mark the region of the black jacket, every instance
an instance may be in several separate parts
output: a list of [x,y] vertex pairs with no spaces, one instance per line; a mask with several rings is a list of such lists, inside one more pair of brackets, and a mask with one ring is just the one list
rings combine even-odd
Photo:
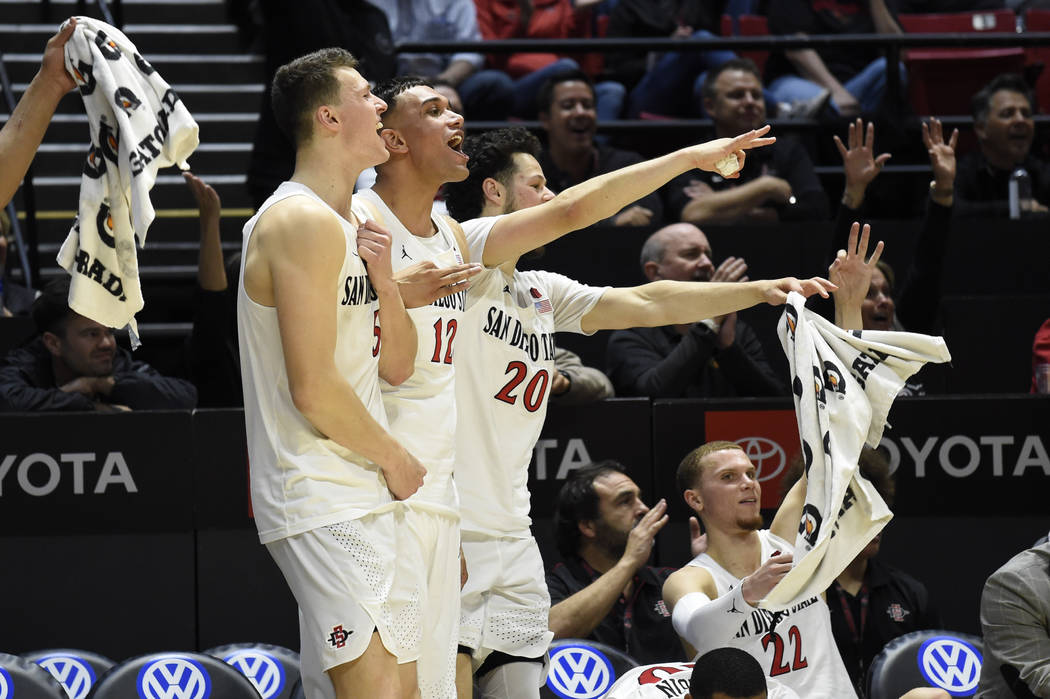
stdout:
[[[51,366],[51,356],[39,336],[23,348],[13,350],[6,355],[0,364],[0,411],[28,412],[49,411],[91,411],[96,409],[96,400],[82,394],[62,391],[56,385]],[[146,363],[133,360],[128,351],[118,347],[114,355],[113,370],[115,385],[109,396],[100,396],[98,400],[107,403],[126,406],[134,410],[163,409],[193,409],[197,404],[197,391],[193,385],[185,380],[163,376]]]

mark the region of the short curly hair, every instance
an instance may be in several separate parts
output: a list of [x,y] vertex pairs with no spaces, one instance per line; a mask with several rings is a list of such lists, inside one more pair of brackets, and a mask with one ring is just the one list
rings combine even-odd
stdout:
[[479,217],[484,207],[483,182],[490,177],[507,186],[514,171],[514,154],[519,153],[529,154],[538,159],[541,148],[538,140],[531,132],[519,127],[500,129],[470,136],[464,141],[463,150],[469,157],[468,165],[469,175],[465,180],[446,184],[445,202],[450,215],[459,222]]

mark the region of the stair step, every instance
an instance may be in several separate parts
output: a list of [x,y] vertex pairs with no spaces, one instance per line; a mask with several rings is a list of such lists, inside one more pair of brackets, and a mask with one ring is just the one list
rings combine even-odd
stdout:
[[[228,21],[223,0],[123,0],[122,5],[124,23],[184,22],[189,23],[223,23]],[[37,0],[0,0],[0,15],[9,23],[51,23],[56,31],[58,25],[68,17],[78,13],[76,0],[50,0],[49,4]],[[88,3],[84,11],[87,16],[98,17],[99,13],[96,3]]]
[[[201,141],[218,142],[252,141],[258,120],[258,114],[254,112],[230,112],[210,113],[190,110],[200,128]],[[56,114],[52,119],[47,132],[46,142],[88,143],[89,139],[87,116],[82,109],[79,114]],[[8,120],[9,114],[5,112],[0,112],[0,125]]]
[[[193,83],[173,85],[185,105],[200,123],[202,113],[213,112],[223,114],[246,115],[256,120],[265,87],[260,83],[213,85],[208,84]],[[56,115],[85,113],[83,99],[77,91],[71,91],[61,99],[56,110]],[[17,83],[12,85],[16,100],[20,99],[29,84]],[[0,117],[0,121],[5,121],[9,115],[5,112]]]
[[[193,171],[211,172],[217,174],[242,174],[246,172],[252,148],[252,143],[201,143],[188,161]],[[39,147],[33,162],[34,177],[72,174],[79,172],[83,165],[88,148],[85,142],[75,143],[64,143],[46,142]]]
[[[196,209],[187,208],[182,210],[158,209],[158,216],[149,227],[145,250],[163,250],[167,253],[176,254],[189,250],[195,255],[199,245],[199,221]],[[39,249],[43,258],[53,259],[68,234],[76,212],[72,210],[38,212],[37,231]],[[254,213],[249,209],[224,208],[220,224],[220,232],[225,254],[238,250],[240,246],[242,228],[245,222]],[[176,217],[164,215],[178,210],[184,215]],[[193,205],[187,191],[187,206]]]
[[[206,54],[147,53],[143,55],[168,83],[178,88],[179,84],[196,84],[204,77],[214,84],[262,84],[264,80],[264,57],[259,54],[210,53]],[[39,69],[40,53],[4,53],[4,61],[11,83],[28,83]]]
[[[235,25],[227,24],[127,24],[123,30],[142,55],[174,53],[242,53],[245,48]],[[56,25],[51,23],[12,24],[0,23],[0,44],[7,53],[42,53],[47,41],[56,32]]]
[[[39,208],[58,209],[66,210],[75,209],[79,199],[80,175],[34,177],[35,192]],[[215,188],[223,202],[224,206],[238,208],[246,208],[252,205],[245,184],[246,178],[245,174],[224,174],[200,173],[201,177]],[[178,174],[163,174],[158,176],[157,181],[150,194],[154,208],[179,208],[180,204],[185,202],[186,186],[183,178]],[[177,172],[177,170],[169,169],[164,172]]]

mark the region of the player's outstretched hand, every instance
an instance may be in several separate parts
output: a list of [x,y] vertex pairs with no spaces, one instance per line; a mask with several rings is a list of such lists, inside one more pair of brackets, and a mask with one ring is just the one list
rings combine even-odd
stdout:
[[41,64],[39,76],[47,80],[58,90],[63,94],[76,87],[76,83],[65,68],[64,53],[64,47],[76,28],[77,23],[75,17],[71,17],[63,23],[58,32],[50,38],[46,45]]
[[830,281],[820,277],[814,277],[802,280],[792,277],[783,278],[764,282],[763,295],[765,302],[771,305],[780,305],[785,303],[789,292],[794,291],[807,298],[815,293],[825,298],[829,298],[829,292],[837,290],[837,286]]
[[402,450],[402,454],[397,463],[383,466],[381,468],[389,490],[397,500],[404,500],[411,496],[422,486],[426,471],[425,467],[412,455],[406,450]]
[[385,228],[372,220],[368,220],[358,227],[357,233],[358,253],[366,265],[368,276],[374,288],[379,292],[396,290],[392,269],[391,258],[391,236]]
[[744,578],[741,584],[741,592],[744,600],[753,607],[769,593],[792,568],[793,555],[789,553],[782,553],[778,551],[761,565],[755,572]]
[[836,258],[829,268],[829,278],[839,288],[834,292],[839,305],[859,307],[868,292],[873,271],[882,253],[884,246],[882,240],[877,243],[870,257],[866,261],[871,227],[866,223],[861,230],[859,222],[854,222],[851,227],[846,250],[839,250]]
[[[733,138],[719,138],[693,147],[693,153],[695,160],[695,167],[702,170],[717,172],[725,178],[732,179],[738,178],[745,161],[745,151],[775,143],[775,137],[765,137],[771,128],[768,124],[758,129],[752,130]],[[731,156],[736,156],[735,170],[731,172],[721,169],[717,165]]]
[[661,499],[644,515],[632,529],[629,535],[625,551],[621,560],[632,566],[636,570],[642,567],[648,560],[655,542],[655,536],[667,523],[669,518],[666,513],[667,507],[665,499]]
[[478,263],[468,263],[439,268],[433,261],[427,260],[408,266],[396,273],[395,277],[405,308],[414,308],[428,305],[437,300],[467,289],[470,285],[470,279],[480,273],[484,267]]

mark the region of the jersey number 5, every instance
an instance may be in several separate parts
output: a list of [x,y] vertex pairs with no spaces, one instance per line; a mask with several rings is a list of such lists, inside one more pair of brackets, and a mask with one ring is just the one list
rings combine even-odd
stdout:
[[[539,409],[543,402],[545,394],[549,384],[549,373],[544,369],[540,369],[527,384],[523,393],[522,402],[528,412],[534,412]],[[514,373],[510,380],[495,396],[496,399],[512,405],[516,404],[517,396],[512,393],[526,379],[528,368],[524,363],[519,361],[512,361],[507,365],[506,374]]]
[[381,329],[379,325],[379,312],[377,309],[374,313],[374,328],[373,332],[375,340],[372,350],[372,356],[375,357],[379,355],[381,342]]
[[788,637],[793,647],[793,660],[790,666],[784,660],[785,644],[784,638],[780,634],[773,632],[766,634],[762,639],[763,650],[767,650],[772,643],[774,650],[774,655],[769,674],[770,678],[785,674],[791,671],[799,670],[808,667],[807,659],[803,657],[801,633],[797,626],[792,625],[788,632]]

